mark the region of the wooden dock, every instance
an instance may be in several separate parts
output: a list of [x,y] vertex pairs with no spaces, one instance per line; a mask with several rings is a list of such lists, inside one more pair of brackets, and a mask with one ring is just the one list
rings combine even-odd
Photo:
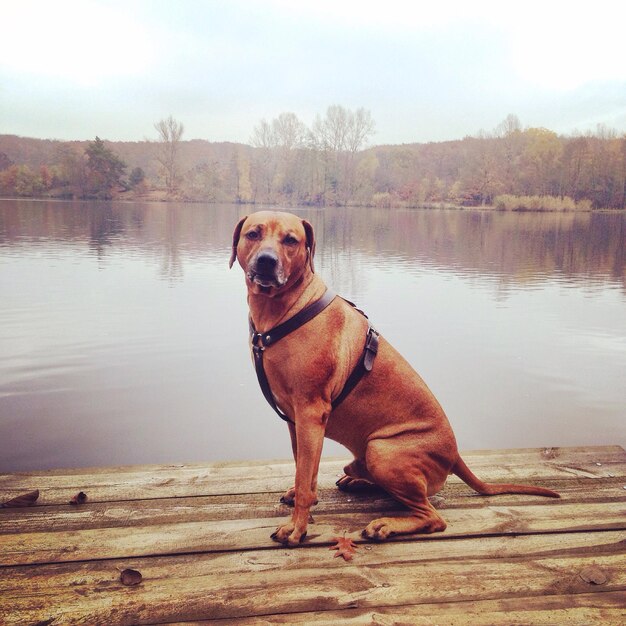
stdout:
[[[0,624],[93,625],[186,623],[256,624],[626,624],[626,452],[617,446],[474,452],[463,456],[479,477],[494,482],[529,482],[560,491],[562,500],[523,496],[480,497],[454,477],[433,501],[449,524],[445,533],[399,538],[386,544],[363,543],[359,532],[374,516],[402,508],[383,493],[353,494],[339,492],[333,485],[343,466],[342,460],[323,461],[320,473],[320,502],[315,508],[306,543],[292,550],[272,542],[269,536],[290,509],[278,502],[280,494],[293,483],[293,462],[149,466],[62,470],[0,475],[0,502],[33,490],[41,492],[35,506],[0,509]],[[334,558],[333,539],[344,535],[357,541],[358,548],[352,561]],[[124,569],[140,571],[143,580],[138,585],[124,586],[119,577]],[[85,504],[68,504],[79,491],[88,495]]]

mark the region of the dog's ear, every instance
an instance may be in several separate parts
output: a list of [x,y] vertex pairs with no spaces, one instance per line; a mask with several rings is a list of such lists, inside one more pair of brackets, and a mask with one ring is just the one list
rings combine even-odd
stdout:
[[313,259],[315,251],[315,238],[313,228],[311,224],[307,220],[302,220],[306,236],[306,244],[308,255],[308,259],[310,266],[312,272],[315,273]]
[[247,218],[245,215],[238,223],[235,228],[233,235],[232,247],[232,251],[229,263],[229,268],[231,268],[236,260],[237,256],[237,248],[241,232],[243,225]]

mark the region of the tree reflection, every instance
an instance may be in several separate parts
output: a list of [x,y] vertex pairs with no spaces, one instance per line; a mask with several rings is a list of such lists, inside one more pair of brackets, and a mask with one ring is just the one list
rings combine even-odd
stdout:
[[[613,280],[626,289],[626,215],[622,212],[562,213],[498,213],[476,210],[349,209],[343,208],[293,210],[314,225],[317,239],[317,265],[336,289],[351,293],[360,291],[359,259],[369,259],[383,269],[387,260],[401,260],[411,266],[421,265],[497,277],[502,282],[527,283],[551,276],[575,280]],[[4,246],[25,245],[30,241],[44,238],[75,244],[82,241],[101,259],[117,248],[133,248],[139,255],[159,257],[159,276],[169,280],[182,280],[186,258],[222,255],[227,263],[234,224],[246,210],[236,205],[159,203],[73,202],[0,200],[0,241]]]

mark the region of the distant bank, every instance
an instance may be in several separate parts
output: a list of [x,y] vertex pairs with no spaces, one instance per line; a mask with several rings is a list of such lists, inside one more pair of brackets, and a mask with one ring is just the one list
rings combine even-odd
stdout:
[[130,142],[45,140],[0,134],[0,197],[49,197],[53,198],[209,202],[288,206],[445,207],[481,207],[499,210],[552,211],[579,211],[626,208],[626,138],[607,131],[581,136],[560,136],[546,129],[529,129],[440,143],[375,146],[353,152],[303,144],[293,147],[270,145],[263,147],[232,143],[214,143],[203,140],[179,141],[168,177],[159,154],[164,143],[156,141]]

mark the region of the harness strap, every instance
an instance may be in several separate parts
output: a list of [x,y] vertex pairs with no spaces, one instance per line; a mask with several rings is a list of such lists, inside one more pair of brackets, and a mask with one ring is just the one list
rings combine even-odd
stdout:
[[250,317],[249,326],[256,374],[262,392],[266,400],[281,419],[294,423],[287,415],[279,409],[274,398],[263,364],[263,354],[264,350],[311,320],[328,306],[336,296],[332,291],[327,289],[322,297],[310,305],[301,310],[297,314],[265,333],[258,333]]
[[[258,381],[262,392],[267,401],[280,418],[293,424],[293,422],[277,405],[270,386],[263,364],[263,353],[268,346],[272,345],[309,321],[324,310],[337,296],[328,289],[321,298],[304,309],[285,322],[264,333],[257,332],[251,319],[249,319],[249,323],[254,363]],[[363,355],[349,376],[341,392],[332,403],[332,409],[336,408],[349,394],[367,372],[371,371],[378,348],[379,334],[370,323],[368,330]],[[351,302],[346,301],[367,319],[366,315]]]
[[349,376],[341,392],[332,403],[332,408],[334,409],[341,404],[344,400],[356,386],[363,376],[372,369],[374,360],[378,350],[379,334],[371,324],[368,329],[364,350],[361,358]]
[[250,333],[254,344],[258,345],[260,343],[263,347],[267,347],[278,341],[305,324],[320,313],[335,299],[336,295],[328,288],[322,297],[300,311],[295,315],[284,322],[273,328],[265,333],[257,333],[251,318],[249,318]]
[[278,407],[272,393],[270,385],[264,370],[262,356],[264,348],[263,346],[253,346],[254,362],[258,381],[262,392],[266,400],[281,419],[285,421],[293,423],[293,421],[284,413]]

